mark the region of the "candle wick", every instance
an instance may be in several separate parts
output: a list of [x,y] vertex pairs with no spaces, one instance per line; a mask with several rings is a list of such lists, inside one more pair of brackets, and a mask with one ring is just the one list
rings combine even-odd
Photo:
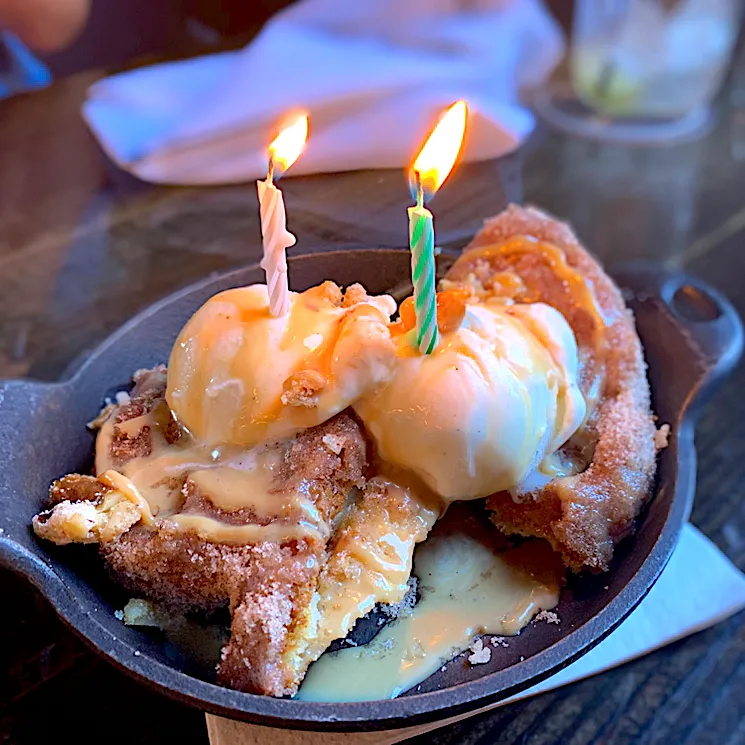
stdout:
[[275,169],[275,165],[273,157],[269,157],[269,161],[267,177],[267,180],[270,184],[273,183]]
[[417,208],[423,208],[424,202],[424,192],[420,174],[418,170],[415,170],[414,173],[415,177],[416,189],[416,204]]

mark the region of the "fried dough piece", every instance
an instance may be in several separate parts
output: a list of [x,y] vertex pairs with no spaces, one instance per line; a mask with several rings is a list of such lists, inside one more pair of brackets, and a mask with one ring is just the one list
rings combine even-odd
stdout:
[[59,545],[74,543],[99,543],[109,541],[125,532],[142,519],[142,514],[138,506],[121,493],[90,476],[72,474],[54,482],[50,490],[50,500],[54,506],[50,509],[35,516],[32,521],[33,529],[38,536]]
[[344,638],[359,619],[371,611],[378,603],[393,608],[411,594],[411,570],[415,545],[425,539],[439,515],[439,510],[428,507],[407,490],[381,478],[373,478],[346,508],[329,546],[329,558],[321,570],[313,602],[314,622],[305,629],[288,661],[302,678],[310,664],[319,658],[334,640]]
[[[287,662],[311,618],[311,602],[326,555],[326,541],[310,538],[277,543],[268,541],[245,546],[233,546],[210,542],[169,526],[166,519],[155,532],[138,526],[111,543],[101,545],[101,552],[115,579],[131,592],[161,602],[178,611],[213,610],[228,601],[231,614],[231,640],[223,650],[218,672],[218,682],[235,689],[277,696],[294,694],[304,673]],[[290,446],[278,476],[283,488],[307,488],[322,519],[329,523],[338,514],[352,486],[363,484],[366,465],[366,445],[358,424],[349,414],[342,413],[333,419],[300,435]],[[234,522],[236,513],[225,514],[208,503],[186,480],[184,510],[198,508],[201,513]],[[341,447],[336,454],[323,440],[330,438]]]
[[139,522],[152,523],[152,516],[148,505],[131,482],[125,477],[113,471],[108,471],[97,478],[78,474],[70,474],[54,482],[49,491],[51,508],[35,516],[32,521],[33,528],[37,535],[58,545],[73,543],[104,543],[113,540]]
[[[304,636],[311,621],[311,604],[326,555],[327,535],[316,531],[279,541],[266,540],[248,545],[232,545],[206,540],[166,519],[149,525],[137,515],[129,523],[105,521],[108,513],[98,514],[120,493],[110,486],[104,473],[97,478],[73,474],[55,483],[51,491],[52,510],[39,516],[33,525],[42,537],[60,536],[64,542],[100,542],[100,553],[116,581],[134,594],[162,603],[176,613],[191,610],[211,611],[227,603],[231,613],[231,638],[222,651],[218,672],[219,683],[242,690],[277,696],[294,694],[305,671],[292,662],[293,648]],[[359,424],[352,414],[345,411],[325,423],[302,433],[289,442],[277,444],[282,456],[271,490],[287,494],[302,493],[316,510],[321,524],[331,524],[342,508],[352,487],[365,485],[366,443]],[[131,398],[108,411],[114,425],[108,446],[109,460],[121,468],[133,458],[147,458],[154,450],[154,416],[161,416],[166,380],[165,367],[136,372]],[[224,512],[202,494],[186,473],[174,485],[183,492],[179,513],[205,516],[229,525],[261,525],[256,516],[247,510]],[[178,428],[160,420],[156,429],[169,444],[178,440]],[[78,518],[60,531],[59,525],[71,511],[91,518],[87,523]],[[131,501],[115,500],[120,509],[134,506]],[[101,521],[102,528],[92,524],[92,514]],[[110,471],[124,481],[129,479]]]
[[[161,602],[179,612],[187,610],[214,610],[228,599],[232,617],[231,640],[223,650],[218,681],[233,688],[284,696],[295,692],[310,663],[317,659],[334,639],[344,637],[356,622],[379,602],[394,606],[410,593],[411,562],[415,544],[425,538],[437,515],[403,489],[379,478],[364,484],[365,442],[356,419],[346,412],[324,424],[300,435],[291,445],[276,479],[283,490],[311,488],[315,506],[327,521],[338,521],[330,543],[308,540],[280,544],[268,542],[240,547],[215,544],[170,528],[165,520],[156,532],[139,526],[100,549],[116,580],[134,593]],[[160,371],[140,372],[127,413],[136,418],[157,405],[157,388],[165,383]],[[241,515],[221,513],[186,479],[181,511],[212,515],[232,524]],[[151,447],[152,432],[143,437],[139,433],[126,439],[115,438],[119,456],[128,442],[132,444],[131,458]],[[345,504],[345,499],[351,486],[363,487]]]
[[[565,564],[573,571],[607,571],[616,542],[633,530],[633,522],[649,495],[656,466],[655,427],[650,407],[650,394],[642,348],[630,313],[618,289],[595,259],[582,247],[569,227],[536,209],[513,206],[487,222],[448,273],[449,282],[468,285],[485,297],[509,295],[522,302],[546,302],[561,311],[575,332],[580,352],[581,371],[580,384],[592,411],[587,423],[564,447],[565,454],[581,462],[581,472],[574,476],[554,479],[542,488],[515,498],[503,491],[487,499],[493,522],[505,533],[544,537],[562,554]],[[585,290],[578,278],[589,290],[596,304],[576,301]],[[542,249],[541,242],[562,250],[566,265],[550,246]],[[525,237],[534,244],[524,250]]]

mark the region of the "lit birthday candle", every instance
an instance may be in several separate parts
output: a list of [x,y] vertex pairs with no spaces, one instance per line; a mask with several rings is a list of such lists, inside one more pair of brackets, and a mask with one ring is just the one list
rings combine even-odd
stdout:
[[447,110],[423,146],[410,170],[409,181],[411,190],[416,199],[416,205],[408,209],[410,244],[416,320],[414,345],[424,354],[430,354],[436,349],[439,336],[437,322],[433,215],[424,205],[425,199],[430,198],[439,188],[452,170],[463,140],[467,116],[467,108],[464,101],[458,101]]
[[263,243],[263,257],[261,265],[265,272],[268,292],[270,313],[276,317],[285,315],[289,310],[289,291],[287,271],[286,249],[296,243],[296,237],[287,230],[285,208],[282,193],[274,183],[274,178],[283,174],[298,158],[306,141],[308,132],[308,117],[302,114],[296,121],[281,132],[269,147],[269,166],[266,180],[257,182],[261,221],[261,228]]

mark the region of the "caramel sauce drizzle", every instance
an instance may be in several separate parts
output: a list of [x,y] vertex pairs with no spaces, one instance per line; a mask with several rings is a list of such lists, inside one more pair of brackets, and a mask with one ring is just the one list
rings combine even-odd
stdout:
[[[310,669],[296,697],[302,700],[329,701],[359,701],[392,698],[422,682],[470,644],[475,636],[484,633],[515,636],[539,611],[552,608],[558,602],[563,573],[560,559],[545,542],[533,540],[502,551],[497,547],[499,539],[492,529],[476,521],[465,505],[455,505],[438,524],[425,542],[419,544],[413,557],[413,568],[420,581],[420,601],[413,609],[403,612],[368,644],[324,654]],[[481,643],[488,645],[487,659],[502,652],[485,640]]]
[[[301,490],[286,490],[277,481],[282,452],[278,446],[261,446],[249,449],[206,450],[185,434],[177,443],[169,443],[163,434],[170,417],[167,404],[162,400],[151,412],[116,425],[112,414],[103,425],[96,442],[96,470],[101,481],[118,490],[141,508],[144,525],[159,524],[195,533],[204,539],[217,543],[240,545],[265,541],[276,542],[310,539],[326,540],[331,530],[322,520],[312,500]],[[148,455],[135,457],[118,467],[112,460],[111,447],[116,430],[134,438],[145,426],[150,428],[152,448]],[[191,510],[185,512],[183,487],[186,479],[215,509],[215,514],[200,514]],[[219,519],[220,514],[227,516],[241,510],[251,517],[245,524]]]
[[346,637],[358,619],[370,612],[378,603],[395,604],[402,600],[407,592],[415,545],[424,541],[441,513],[441,507],[435,497],[424,493],[405,479],[392,480],[379,476],[372,482],[379,491],[371,495],[357,495],[338,525],[327,563],[323,567],[315,594],[312,621],[303,632],[287,662],[301,668],[318,659],[334,640]]
[[[487,299],[521,303],[548,302],[563,313],[574,330],[579,349],[581,370],[580,385],[587,404],[587,421],[595,409],[603,390],[605,378],[605,357],[607,353],[606,330],[613,320],[606,315],[598,302],[591,282],[578,271],[568,264],[565,253],[556,245],[542,241],[528,235],[519,235],[497,244],[490,244],[472,249],[458,260],[451,271],[464,280],[463,268],[474,266],[481,260],[495,269],[500,265],[500,260],[530,255],[540,257],[553,275],[560,280],[562,287],[561,296],[546,298],[539,289],[531,287],[529,272],[522,275],[510,268],[494,272],[485,288]],[[585,333],[583,321],[589,325],[589,333]]]

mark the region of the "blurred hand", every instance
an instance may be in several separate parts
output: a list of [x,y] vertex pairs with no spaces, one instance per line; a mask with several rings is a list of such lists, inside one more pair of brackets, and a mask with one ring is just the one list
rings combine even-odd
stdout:
[[71,43],[84,26],[89,12],[90,0],[0,0],[0,30],[7,30],[13,32],[26,44],[35,51],[45,53],[53,52],[63,48]]

